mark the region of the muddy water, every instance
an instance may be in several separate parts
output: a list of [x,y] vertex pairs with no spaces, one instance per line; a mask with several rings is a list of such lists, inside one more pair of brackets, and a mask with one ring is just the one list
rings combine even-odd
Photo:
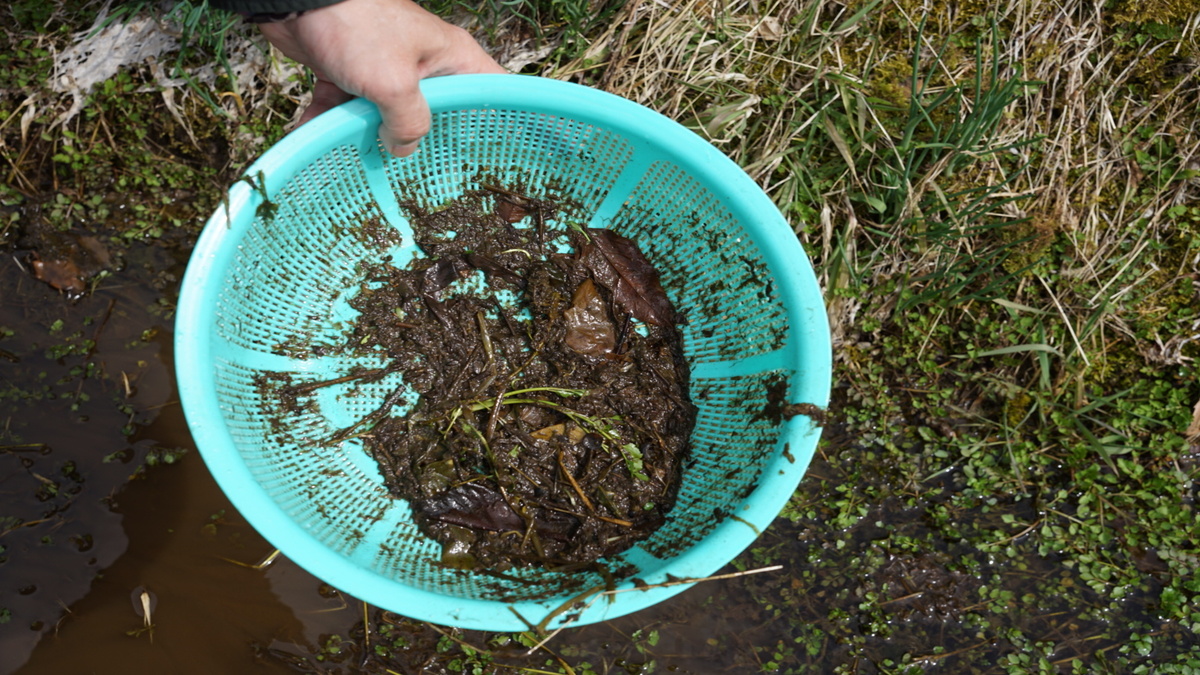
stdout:
[[[0,610],[0,673],[203,673],[296,672],[271,653],[297,656],[310,672],[360,672],[352,662],[314,664],[312,657],[331,635],[361,635],[362,603],[337,592],[282,557],[263,569],[250,568],[274,550],[234,511],[209,474],[188,433],[173,383],[171,307],[183,266],[180,258],[155,247],[135,247],[125,254],[124,268],[99,284],[93,292],[74,304],[32,276],[11,256],[0,264],[0,415]],[[762,641],[763,622],[745,597],[714,612],[709,590],[687,592],[662,605],[612,622],[564,632],[555,642],[568,655],[586,655],[601,672],[644,672],[642,664],[653,658],[669,672],[717,672],[732,663],[730,652]],[[638,630],[659,632],[653,656],[640,652],[631,636]],[[516,652],[501,661],[545,667],[547,655]],[[467,631],[462,638],[483,647],[489,635]],[[142,615],[143,592],[151,606],[151,630]]]
[[[284,559],[263,570],[246,569],[227,560],[256,563],[272,550],[234,511],[210,477],[187,432],[174,388],[171,358],[170,298],[182,266],[160,249],[132,248],[125,260],[126,270],[100,283],[95,292],[73,305],[50,287],[31,278],[12,256],[0,260],[0,327],[6,337],[0,341],[0,606],[0,673],[129,672],[132,663],[149,672],[284,672],[277,662],[256,662],[252,645],[313,644],[322,633],[336,632],[357,615],[338,594],[321,593],[321,583]],[[145,630],[140,613],[142,590],[150,594],[153,631]]]

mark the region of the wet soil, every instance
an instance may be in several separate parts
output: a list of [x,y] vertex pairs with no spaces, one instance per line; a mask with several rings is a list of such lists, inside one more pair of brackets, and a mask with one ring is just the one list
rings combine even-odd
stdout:
[[[687,394],[688,373],[674,311],[651,264],[632,241],[605,229],[569,230],[567,236],[548,233],[544,223],[556,217],[554,205],[521,196],[517,190],[492,187],[468,193],[433,212],[409,205],[417,243],[427,256],[415,259],[404,269],[380,268],[351,303],[362,313],[349,341],[356,348],[385,351],[406,382],[395,397],[415,391],[420,397],[404,417],[385,415],[393,397],[372,417],[379,420],[364,438],[392,494],[411,502],[421,530],[443,544],[443,562],[454,567],[499,569],[534,564],[554,569],[585,563],[625,550],[657,529],[674,503],[696,411]],[[342,434],[361,433],[367,419]]]

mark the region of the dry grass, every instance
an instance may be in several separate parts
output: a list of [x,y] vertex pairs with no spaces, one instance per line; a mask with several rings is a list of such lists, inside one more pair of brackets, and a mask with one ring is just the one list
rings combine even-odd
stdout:
[[[585,54],[550,74],[591,83],[650,106],[692,127],[734,158],[775,199],[809,247],[827,290],[843,288],[854,279],[872,287],[899,274],[920,277],[935,274],[952,258],[977,256],[991,239],[964,235],[945,246],[905,247],[904,222],[915,228],[954,216],[956,209],[919,214],[931,192],[950,193],[971,185],[1005,184],[987,198],[995,206],[974,214],[979,221],[1013,223],[1027,217],[1035,229],[1032,247],[1062,234],[1077,252],[1067,276],[1093,291],[1075,298],[1070,288],[1059,289],[1066,307],[1087,314],[1130,286],[1110,283],[1164,233],[1166,209],[1196,199],[1197,179],[1178,180],[1178,172],[1197,169],[1198,18],[1192,17],[1173,46],[1153,39],[1138,46],[1092,3],[1013,2],[994,10],[1001,34],[994,46],[986,24],[961,11],[955,16],[944,3],[891,2],[842,4],[828,1],[691,0],[671,3],[631,0],[618,18]],[[1031,81],[974,151],[1041,139],[1036,145],[1012,148],[999,157],[982,151],[951,175],[949,154],[924,166],[903,186],[909,206],[889,223],[860,200],[859,195],[885,196],[898,187],[878,184],[878,167],[897,164],[904,150],[897,147],[904,118],[912,51],[917,48],[928,94],[934,95],[957,83],[969,86],[976,67],[969,39],[981,39],[987,68],[993,46],[1002,77]],[[1130,159],[1129,137],[1145,126],[1168,138],[1180,154],[1172,175],[1148,193],[1146,172]],[[844,337],[858,318],[858,301],[830,296],[835,336]],[[1127,97],[1138,85],[1148,94],[1141,101]],[[1013,168],[1029,161],[1028,169],[1016,176]]]

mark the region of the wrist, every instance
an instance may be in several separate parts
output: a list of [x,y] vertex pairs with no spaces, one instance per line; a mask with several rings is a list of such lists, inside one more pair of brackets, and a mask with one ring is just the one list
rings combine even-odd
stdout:
[[239,13],[246,22],[256,24],[273,23],[277,23],[294,19],[304,15],[308,10],[300,10],[300,11],[281,13],[270,13],[266,12],[254,13]]
[[254,23],[269,23],[290,20],[307,12],[342,2],[344,0],[209,0],[209,6],[213,8],[233,12],[243,17],[246,21]]

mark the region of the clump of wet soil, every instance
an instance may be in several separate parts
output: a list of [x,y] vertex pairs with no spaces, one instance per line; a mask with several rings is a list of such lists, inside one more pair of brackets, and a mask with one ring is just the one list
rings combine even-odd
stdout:
[[674,503],[696,413],[688,395],[688,370],[682,354],[677,314],[660,286],[657,272],[632,241],[605,229],[573,229],[564,234],[547,233],[546,222],[555,216],[555,205],[507,189],[489,188],[469,193],[435,212],[409,204],[418,245],[427,254],[402,269],[380,267],[352,303],[361,315],[349,340],[354,349],[383,349],[419,399],[405,417],[389,414],[404,394],[400,388],[375,413],[338,435],[343,438],[362,434],[393,495],[410,501],[421,529],[443,545],[443,562],[454,567],[501,569],[532,564],[559,570],[617,553],[652,534]]

